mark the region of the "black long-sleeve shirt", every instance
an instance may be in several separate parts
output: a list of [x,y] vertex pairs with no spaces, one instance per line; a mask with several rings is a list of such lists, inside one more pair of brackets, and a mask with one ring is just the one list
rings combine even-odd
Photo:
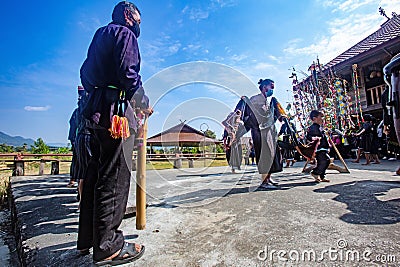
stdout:
[[122,25],[111,23],[97,30],[89,47],[87,57],[82,66],[80,71],[82,84],[86,90],[90,93],[97,87],[101,88],[111,85],[116,87],[121,90],[125,91],[129,100],[133,95],[141,86],[141,77],[139,74],[141,61],[137,39],[133,32],[128,28]]
[[306,138],[308,141],[312,141],[312,137],[320,137],[320,142],[317,148],[317,151],[323,149],[328,150],[329,148],[329,144],[326,136],[324,131],[320,125],[316,123],[313,123],[308,129],[306,136]]

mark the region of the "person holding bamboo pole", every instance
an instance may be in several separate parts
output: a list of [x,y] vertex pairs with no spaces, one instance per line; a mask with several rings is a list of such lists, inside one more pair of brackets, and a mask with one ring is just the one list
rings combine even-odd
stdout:
[[139,9],[133,4],[124,0],[115,6],[112,15],[112,22],[96,31],[88,50],[87,57],[80,70],[82,84],[88,94],[88,100],[83,112],[87,127],[99,148],[98,156],[94,154],[85,176],[81,201],[77,247],[81,254],[88,254],[91,247],[93,247],[93,260],[96,265],[117,265],[134,261],[142,256],[146,247],[142,245],[126,242],[123,233],[119,228],[126,210],[131,178],[132,162],[135,135],[139,129],[138,121],[134,109],[145,109],[149,108],[148,98],[144,95],[140,74],[140,55],[138,45],[138,39],[140,32],[141,15]]
[[312,141],[315,139],[319,139],[319,144],[317,148],[315,157],[317,164],[313,169],[311,173],[316,182],[329,182],[331,181],[325,178],[326,172],[330,164],[329,149],[329,143],[324,130],[323,131],[324,119],[324,113],[320,111],[316,110],[312,110],[309,116],[313,124],[309,127],[306,136],[307,141]]

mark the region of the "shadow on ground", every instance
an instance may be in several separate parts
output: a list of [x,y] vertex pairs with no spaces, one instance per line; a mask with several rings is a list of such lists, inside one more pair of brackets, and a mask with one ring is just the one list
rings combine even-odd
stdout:
[[327,186],[327,187],[313,190],[318,193],[334,193],[338,194],[333,200],[346,204],[349,212],[341,216],[340,219],[348,223],[355,224],[373,225],[388,224],[394,224],[400,222],[400,198],[383,201],[378,199],[379,196],[384,196],[392,189],[400,188],[400,182],[389,182],[379,181],[365,180]]

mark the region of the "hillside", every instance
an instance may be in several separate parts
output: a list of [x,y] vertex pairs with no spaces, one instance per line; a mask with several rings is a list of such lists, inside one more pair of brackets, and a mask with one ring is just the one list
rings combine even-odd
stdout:
[[11,136],[4,133],[0,131],[0,144],[4,144],[16,147],[18,146],[22,146],[25,144],[29,145],[27,146],[29,147],[34,144],[34,139],[24,138],[20,136]]

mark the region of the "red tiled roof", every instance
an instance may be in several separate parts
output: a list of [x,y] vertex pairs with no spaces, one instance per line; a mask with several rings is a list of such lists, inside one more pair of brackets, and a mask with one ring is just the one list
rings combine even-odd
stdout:
[[358,43],[335,58],[325,65],[324,66],[325,69],[331,67],[347,60],[371,49],[389,41],[396,38],[400,37],[400,15],[395,15],[389,20],[382,24],[380,29],[370,35]]
[[183,123],[177,125],[166,130],[147,139],[147,142],[153,144],[161,144],[168,145],[180,143],[188,143],[192,144],[204,142],[207,143],[220,143],[220,141],[211,138],[205,137],[203,133]]

